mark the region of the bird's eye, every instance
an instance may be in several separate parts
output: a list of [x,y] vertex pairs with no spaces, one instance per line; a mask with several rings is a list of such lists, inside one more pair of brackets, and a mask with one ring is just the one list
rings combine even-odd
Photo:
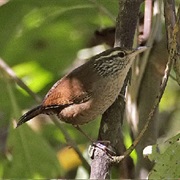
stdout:
[[125,56],[125,52],[122,51],[118,53],[118,55],[121,59],[122,58]]

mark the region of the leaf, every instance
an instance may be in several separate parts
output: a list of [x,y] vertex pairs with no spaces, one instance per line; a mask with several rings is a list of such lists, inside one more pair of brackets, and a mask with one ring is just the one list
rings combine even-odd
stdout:
[[10,154],[9,162],[5,168],[4,178],[45,178],[49,177],[54,178],[60,177],[59,176],[61,172],[60,166],[54,151],[51,148],[43,138],[39,135],[34,132],[33,132],[26,124],[21,127],[17,129],[13,129],[11,128],[7,144],[7,149]]
[[[78,155],[74,149],[70,147],[66,147],[62,149],[57,153],[58,158],[61,163],[61,164],[66,171],[69,171],[73,169],[78,167],[78,166],[82,164],[82,163]],[[83,145],[82,145],[78,147],[80,148],[79,149],[83,152],[84,148],[85,149]]]
[[40,66],[37,62],[33,61],[29,61],[29,62],[22,63],[17,65],[13,67],[13,69],[18,77],[22,78],[28,87],[34,92],[38,92],[42,90],[46,85],[52,81],[52,76],[53,76],[50,72],[46,70],[41,67]]
[[[155,166],[154,167],[150,173],[148,178],[151,179],[159,179],[176,178],[180,178],[180,133],[178,134],[164,143],[159,145],[158,144],[158,149],[159,147],[161,153],[160,154],[156,152],[154,156],[152,156],[155,162]],[[157,145],[152,146],[155,148],[157,148]]]

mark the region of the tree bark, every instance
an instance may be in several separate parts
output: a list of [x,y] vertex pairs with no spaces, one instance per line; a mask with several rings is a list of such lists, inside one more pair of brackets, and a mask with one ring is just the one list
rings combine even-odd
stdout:
[[[122,95],[125,95],[126,87],[128,82],[128,78],[127,76],[124,86],[121,91],[121,96],[119,96],[115,102],[109,107],[107,111],[103,114],[100,127],[99,132],[98,140],[105,141],[109,141],[112,147],[118,155],[123,154],[124,150],[125,152],[125,147],[123,141],[123,137],[121,129],[121,126],[123,121],[125,106],[124,98],[122,98]],[[116,29],[115,40],[115,45],[113,46],[119,46],[128,48],[132,48],[135,31],[138,19],[138,16],[140,5],[143,1],[144,0],[124,0],[126,1],[119,0],[119,13],[117,19]],[[128,165],[127,161],[126,160],[122,162],[121,167],[125,173],[123,174],[123,178],[133,178],[132,175],[133,173],[129,172]],[[91,174],[94,174],[93,169],[94,171],[93,165],[101,161],[99,161],[99,156],[94,156],[94,159],[92,160],[91,167]],[[95,179],[99,177],[97,174],[97,177],[93,176]],[[107,172],[103,172],[103,174],[107,174]],[[108,160],[107,163],[111,163]],[[108,168],[111,165],[107,165]],[[103,157],[100,157],[101,158],[103,159]],[[99,172],[100,174],[100,169]]]

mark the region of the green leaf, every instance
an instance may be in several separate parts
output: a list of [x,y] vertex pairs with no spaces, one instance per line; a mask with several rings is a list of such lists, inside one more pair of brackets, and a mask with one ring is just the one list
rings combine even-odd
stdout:
[[17,65],[13,67],[13,69],[16,73],[18,77],[22,78],[26,84],[32,91],[37,92],[38,92],[43,89],[46,85],[52,81],[52,77],[53,75],[49,72],[41,67],[37,62],[33,61],[29,61],[29,62],[22,63]]
[[60,166],[55,153],[43,138],[32,130],[25,124],[17,129],[15,129],[11,128],[10,133],[8,138],[7,147],[8,152],[10,152],[9,157],[9,161],[5,169],[4,177],[2,178],[46,178],[48,177],[53,178],[58,178],[61,172]]
[[157,152],[153,153],[156,154],[150,158],[152,158],[153,157],[155,164],[154,168],[152,170],[149,175],[149,179],[165,179],[172,178],[170,179],[176,178],[180,178],[180,133],[178,134],[164,143],[157,146],[158,145],[154,145],[154,148],[159,148],[159,151],[162,153],[158,154]]
[[[12,122],[9,129],[7,142],[6,147],[6,154],[9,161],[7,161],[4,170],[3,178],[42,178],[51,177],[55,178],[60,176],[60,166],[55,153],[44,139],[27,126],[26,124],[21,127],[17,129],[12,128]],[[14,86],[7,80],[7,90],[10,99],[14,117],[19,117],[20,112],[15,95],[13,89]]]

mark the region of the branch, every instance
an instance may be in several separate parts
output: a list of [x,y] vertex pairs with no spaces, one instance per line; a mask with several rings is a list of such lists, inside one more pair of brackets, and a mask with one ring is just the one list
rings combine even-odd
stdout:
[[52,116],[51,119],[54,123],[60,130],[63,134],[67,142],[75,151],[78,155],[80,159],[82,162],[82,163],[87,171],[90,172],[90,166],[86,159],[84,158],[80,150],[77,146],[76,144],[72,139],[65,128],[63,127],[59,120],[56,116]]
[[177,33],[175,27],[176,18],[175,13],[175,4],[173,0],[169,0],[168,2],[165,0],[164,1],[164,11],[165,17],[166,29],[168,37],[168,49],[169,55],[168,60],[165,71],[164,76],[161,83],[160,88],[159,94],[156,99],[154,106],[151,111],[149,115],[146,123],[140,133],[137,137],[133,143],[124,154],[123,156],[114,156],[113,158],[113,162],[119,163],[121,161],[131,153],[140,141],[148,128],[152,118],[155,112],[164,93],[164,91],[166,87],[172,66],[174,62],[178,57],[177,48]]
[[[149,35],[150,38],[147,39],[147,43],[146,43],[149,48],[144,52],[141,60],[140,68],[139,72],[138,77],[135,83],[136,84],[136,88],[133,90],[137,92],[134,92],[135,96],[137,97],[139,90],[140,86],[144,73],[148,60],[149,54],[150,56],[151,48],[152,47],[157,34],[160,27],[159,26],[161,22],[160,23],[161,19],[161,15],[162,15],[161,13],[162,1],[158,1],[157,4],[158,2],[159,9],[158,9],[159,11],[154,18],[154,20],[152,26],[151,31]],[[144,30],[145,32],[145,29]]]
[[145,4],[144,17],[144,22],[143,26],[144,26],[143,30],[143,34],[142,35],[141,34],[139,38],[141,43],[144,42],[145,42],[149,39],[151,30],[152,16],[153,8],[153,4],[152,0],[145,0]]
[[[176,41],[177,39],[177,52],[179,55],[180,57],[180,3],[179,6],[177,16],[177,21],[175,26],[175,30],[177,34],[176,37],[177,35]],[[175,61],[174,66],[174,70],[176,74],[176,80],[179,85],[180,85],[180,58],[177,58]]]
[[[125,147],[123,143],[123,136],[121,130],[121,125],[123,121],[124,112],[125,106],[124,98],[121,97],[125,94],[127,83],[128,85],[128,78],[126,78],[124,87],[122,88],[121,93],[122,95],[118,97],[116,101],[109,107],[107,111],[103,114],[100,127],[99,132],[98,140],[105,142],[109,141],[110,142],[110,146],[115,150],[117,154],[121,154],[125,151]],[[115,47],[118,46],[124,47],[131,48],[133,44],[133,38],[134,36],[137,23],[138,16],[140,4],[141,4],[142,0],[129,0],[123,1],[119,0],[119,13],[117,19],[116,29],[115,40]],[[105,167],[110,167],[110,165],[111,161],[107,161],[103,155],[100,159],[99,156],[95,155],[99,153],[95,153],[94,159],[92,160],[91,169],[91,175],[94,174],[93,170],[94,170],[93,166],[94,164],[98,164],[99,169],[101,165],[102,164],[106,164]],[[104,168],[103,175],[102,177],[105,177],[108,173],[106,168]],[[127,170],[128,168],[126,164],[123,168]],[[92,177],[96,179],[101,176],[96,175],[98,176],[97,177]],[[128,179],[128,174],[127,177]]]
[[101,144],[102,143],[96,143],[90,147],[90,151],[89,152],[91,156],[91,158],[95,158],[95,160],[92,160],[91,166],[91,170],[90,179],[110,179],[110,166],[111,164],[110,157],[107,151],[106,150],[106,146]]
[[134,36],[136,28],[138,17],[138,16],[140,5],[143,1],[144,0],[129,0],[123,1],[119,0],[119,13],[117,19],[116,29],[115,40],[115,47],[117,46],[129,48],[132,48]]
[[4,60],[0,58],[0,70],[1,70],[7,74],[9,78],[13,80],[18,85],[23,89],[39,103],[40,101],[41,103],[41,98],[37,95],[30,89],[28,87],[21,79],[17,77],[14,71],[6,64]]
[[[0,58],[0,70],[2,70],[6,75],[16,83],[23,89],[31,96],[35,99],[36,102],[41,102],[41,98],[30,89],[21,79],[17,77],[14,71],[6,64],[4,60]],[[60,130],[64,136],[68,144],[75,150],[82,162],[85,168],[86,168],[88,172],[90,171],[90,167],[88,162],[86,160],[82,155],[81,152],[75,143],[71,138],[67,132],[63,127],[59,120],[56,120],[58,119],[54,117],[50,117],[51,119],[56,125]]]

